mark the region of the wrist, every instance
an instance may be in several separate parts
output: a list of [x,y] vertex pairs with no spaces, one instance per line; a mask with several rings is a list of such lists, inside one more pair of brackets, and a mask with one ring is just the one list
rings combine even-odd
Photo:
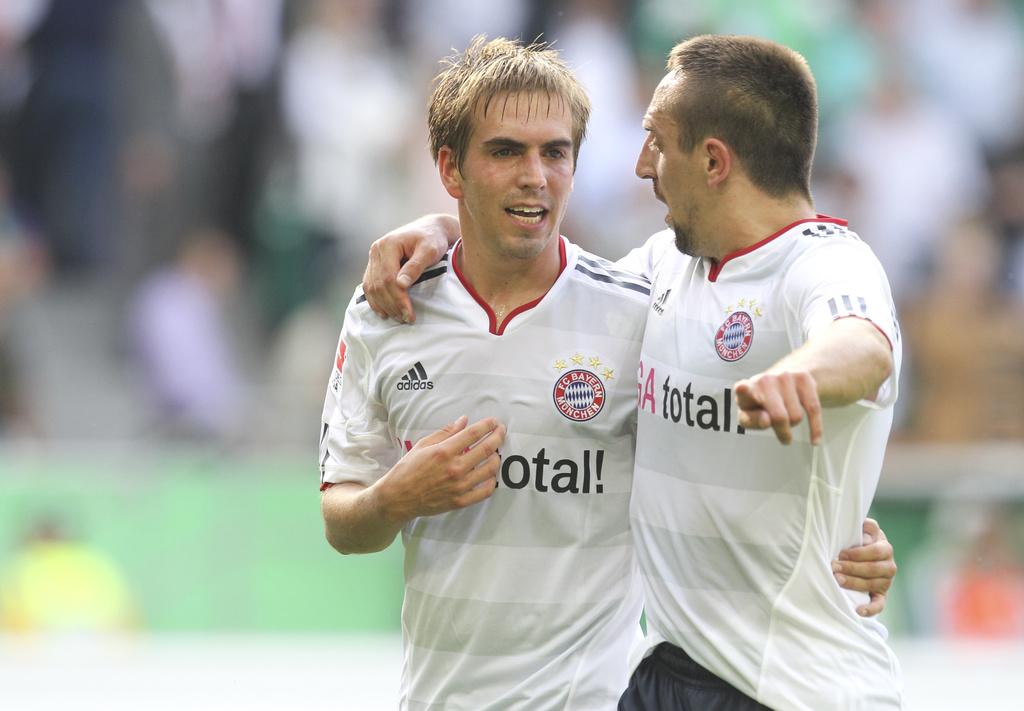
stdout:
[[453,246],[459,239],[461,227],[458,218],[449,214],[438,214],[439,223],[443,229],[443,236],[445,239],[448,247]]
[[393,499],[387,476],[386,476],[365,490],[366,504],[372,516],[378,520],[390,526],[401,527],[409,519],[400,513]]

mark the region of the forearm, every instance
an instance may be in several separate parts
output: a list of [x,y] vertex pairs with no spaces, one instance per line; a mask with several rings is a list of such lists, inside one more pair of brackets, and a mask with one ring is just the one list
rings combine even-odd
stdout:
[[776,363],[767,372],[805,371],[810,373],[816,384],[821,405],[825,407],[843,406],[864,399],[873,400],[882,385],[892,372],[893,365],[892,352],[888,340],[871,322],[858,318],[845,318],[836,321],[827,329]]
[[449,247],[455,244],[461,233],[461,227],[458,218],[451,214],[435,213],[436,214],[427,215],[412,224],[417,225],[421,223],[425,232],[430,232],[432,231],[441,236],[446,240]]
[[392,542],[404,524],[418,517],[435,515],[476,504],[493,494],[500,461],[498,448],[504,440],[506,429],[493,418],[485,418],[469,425],[467,416],[460,416],[455,421],[424,437],[382,477],[369,487],[354,483],[337,484],[323,491],[321,505],[326,537],[332,547],[343,553],[367,553],[383,550]]
[[403,522],[390,519],[379,500],[378,491],[373,487],[366,487],[358,484],[346,483],[333,486],[323,492],[321,505],[326,537],[331,546],[341,553],[369,553],[381,551],[388,547],[401,529]]

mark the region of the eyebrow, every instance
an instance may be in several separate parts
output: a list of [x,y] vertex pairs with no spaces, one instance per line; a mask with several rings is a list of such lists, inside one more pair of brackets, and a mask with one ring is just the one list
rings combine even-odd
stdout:
[[[496,137],[483,142],[484,147],[489,149],[502,148],[510,148],[518,150],[525,150],[527,146],[522,142],[506,137]],[[559,148],[571,148],[573,144],[571,140],[567,139],[557,139],[543,143],[542,149]]]

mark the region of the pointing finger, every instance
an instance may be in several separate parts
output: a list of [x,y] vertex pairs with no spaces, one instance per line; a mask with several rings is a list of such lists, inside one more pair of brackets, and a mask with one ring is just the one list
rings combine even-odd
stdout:
[[812,377],[808,376],[798,378],[796,386],[800,403],[803,409],[807,414],[810,431],[811,444],[816,445],[820,443],[823,433],[822,410],[816,384]]

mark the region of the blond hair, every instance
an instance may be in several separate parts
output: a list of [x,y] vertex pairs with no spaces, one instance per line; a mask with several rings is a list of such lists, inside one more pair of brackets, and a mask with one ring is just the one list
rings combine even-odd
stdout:
[[496,98],[503,94],[542,93],[547,95],[549,112],[556,101],[568,107],[571,116],[574,166],[585,135],[590,112],[590,102],[582,85],[567,65],[547,43],[535,43],[524,45],[518,41],[500,37],[489,41],[482,35],[475,36],[465,51],[447,58],[443,69],[435,79],[428,112],[429,146],[435,162],[442,147],[447,146],[452,150],[457,166],[461,169],[473,126],[473,115],[479,109],[485,116]]

